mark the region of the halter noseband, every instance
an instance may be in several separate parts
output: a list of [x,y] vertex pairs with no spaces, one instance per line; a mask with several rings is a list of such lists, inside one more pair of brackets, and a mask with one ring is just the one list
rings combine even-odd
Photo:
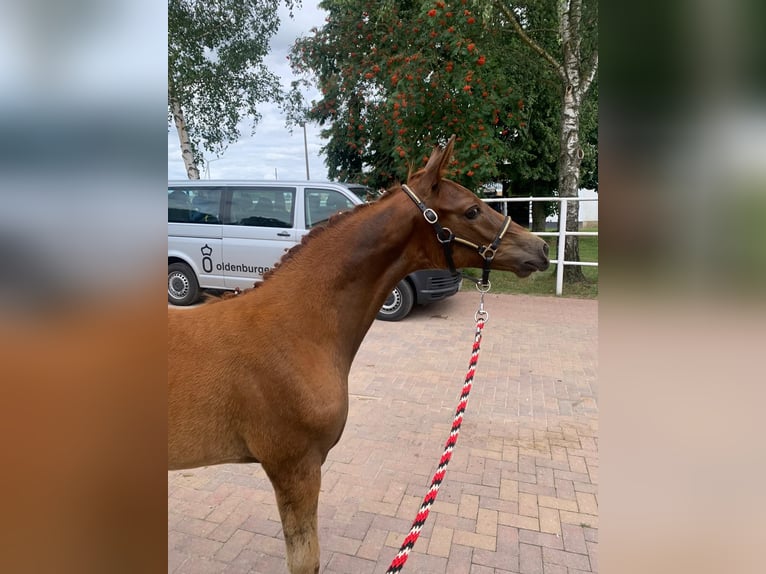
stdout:
[[420,198],[404,183],[402,189],[421,211],[425,220],[432,225],[438,241],[442,244],[449,269],[453,273],[457,272],[453,260],[451,243],[456,242],[475,249],[484,260],[482,272],[481,286],[488,287],[488,281],[491,263],[494,258],[501,240],[510,226],[511,220],[510,216],[505,217],[503,224],[492,242],[489,246],[479,245],[464,239],[455,236],[450,229],[439,224],[437,212],[426,206]]

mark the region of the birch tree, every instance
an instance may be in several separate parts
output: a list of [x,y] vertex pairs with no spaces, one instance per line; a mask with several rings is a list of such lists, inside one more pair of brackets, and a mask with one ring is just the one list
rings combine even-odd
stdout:
[[[598,22],[597,3],[593,0],[534,0],[526,3],[503,0],[495,0],[495,5],[506,17],[520,39],[529,47],[530,53],[546,62],[554,71],[561,85],[561,123],[559,136],[558,187],[559,197],[577,197],[580,180],[580,171],[584,152],[580,140],[581,107],[597,73],[598,65]],[[529,29],[524,16],[540,2],[556,2],[554,26],[550,29]],[[577,237],[566,237],[565,258],[569,261],[580,261]],[[567,230],[575,232],[578,228],[578,202],[569,202],[567,213]],[[580,266],[564,266],[564,280],[569,283],[585,280]],[[547,49],[539,38],[555,34],[557,50]]]
[[[269,50],[269,41],[279,27],[278,8],[282,0],[168,0],[168,123],[174,125],[178,135],[182,156],[189,179],[199,179],[199,167],[204,161],[203,151],[219,154],[240,136],[238,125],[243,117],[251,117],[253,129],[259,120],[258,104],[270,101],[280,102],[283,95],[278,77],[267,69],[262,60]],[[289,9],[300,5],[300,0],[283,0]]]

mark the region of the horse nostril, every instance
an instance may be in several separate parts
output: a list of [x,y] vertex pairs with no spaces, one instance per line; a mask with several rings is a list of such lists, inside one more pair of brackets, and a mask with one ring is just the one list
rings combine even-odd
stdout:
[[547,242],[544,242],[542,246],[543,255],[547,257],[549,253],[549,246]]

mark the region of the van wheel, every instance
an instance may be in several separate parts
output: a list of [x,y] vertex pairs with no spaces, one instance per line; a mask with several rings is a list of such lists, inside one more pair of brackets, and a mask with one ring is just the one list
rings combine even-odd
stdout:
[[410,312],[415,302],[414,292],[411,286],[406,280],[401,280],[388,297],[379,311],[377,315],[377,319],[388,321],[398,321],[406,317]]
[[168,301],[175,305],[183,306],[190,305],[197,301],[199,294],[199,287],[197,279],[192,269],[186,263],[177,262],[168,265]]

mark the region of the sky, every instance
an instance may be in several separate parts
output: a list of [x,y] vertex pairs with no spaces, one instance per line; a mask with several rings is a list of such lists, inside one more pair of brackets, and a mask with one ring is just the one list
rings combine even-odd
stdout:
[[[220,158],[209,157],[209,173],[202,171],[200,177],[218,179],[301,180],[306,179],[306,163],[304,151],[304,134],[301,128],[294,129],[292,135],[285,125],[285,119],[276,105],[264,103],[259,109],[262,116],[252,135],[251,119],[247,119],[240,124],[241,137],[236,143],[229,145]],[[290,47],[299,36],[308,36],[312,27],[322,27],[326,13],[318,8],[318,3],[304,0],[302,9],[291,19],[284,5],[280,9],[281,27],[271,40],[271,51],[265,62],[271,71],[281,77],[284,90],[288,89],[293,78],[287,57]],[[324,143],[319,137],[320,127],[315,124],[306,124],[309,164],[309,179],[316,181],[327,181],[327,170],[319,151]],[[186,179],[186,173],[180,153],[177,131],[172,125],[168,133],[168,179]],[[318,92],[308,94],[308,100],[317,99]]]

